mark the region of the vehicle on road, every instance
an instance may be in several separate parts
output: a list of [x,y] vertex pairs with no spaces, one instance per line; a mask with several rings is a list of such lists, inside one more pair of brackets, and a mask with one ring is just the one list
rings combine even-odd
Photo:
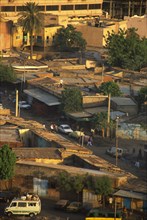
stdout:
[[0,191],[0,201],[5,202],[10,202],[15,196],[16,198],[18,194],[14,192],[8,191]]
[[84,132],[76,130],[76,131],[71,132],[69,135],[69,137],[73,138],[77,140],[81,137],[85,136]]
[[31,107],[32,106],[25,101],[20,101],[18,105],[20,107],[18,108],[26,109],[30,109]]
[[[106,150],[106,154],[111,155],[109,156],[116,157],[116,155],[119,159],[120,158],[127,155],[128,154],[128,150],[126,149],[119,148],[113,147],[111,147]],[[116,154],[117,152],[117,156]]]
[[65,134],[70,134],[72,131],[73,133],[73,131],[70,126],[66,124],[61,124],[63,125],[59,125],[58,128],[58,132]]
[[25,196],[20,197],[22,198],[13,199],[9,205],[5,209],[5,213],[7,216],[18,215],[24,215],[32,217],[38,215],[41,211],[41,202],[38,196],[35,196],[30,199],[29,199]]
[[70,204],[69,200],[61,200],[57,201],[57,202],[54,206],[55,209],[62,210],[66,210],[66,207]]
[[115,214],[114,210],[108,209],[96,208],[94,208],[90,210],[85,219],[86,220],[103,220],[101,219],[106,220],[122,220],[122,212],[121,210],[117,210]]
[[80,212],[82,209],[82,203],[78,202],[72,202],[66,207],[66,211],[69,212]]

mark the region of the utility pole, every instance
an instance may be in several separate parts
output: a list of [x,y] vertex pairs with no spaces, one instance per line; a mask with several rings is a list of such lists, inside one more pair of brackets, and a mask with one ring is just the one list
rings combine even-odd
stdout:
[[116,138],[115,136],[116,139],[115,141],[116,153],[116,167],[118,164],[118,126],[119,118],[117,115],[116,122],[116,130],[115,134]]
[[112,0],[110,0],[110,9],[109,10],[110,18],[112,18],[112,8],[113,4]]
[[101,81],[103,84],[104,78],[104,63],[102,66],[102,72]]
[[111,136],[110,135],[110,110],[111,106],[110,108],[111,104],[111,101],[110,103],[111,99],[111,95],[109,92],[108,97],[108,107],[107,120],[107,137]]
[[128,5],[128,15],[130,18],[131,12],[131,0],[129,0]]
[[18,90],[16,90],[16,103],[15,116],[18,117]]

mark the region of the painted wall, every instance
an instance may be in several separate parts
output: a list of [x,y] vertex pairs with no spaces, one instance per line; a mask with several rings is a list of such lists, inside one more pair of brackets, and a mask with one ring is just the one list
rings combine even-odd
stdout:
[[133,124],[121,123],[119,128],[118,131],[118,137],[126,139],[133,139],[145,141],[147,140],[147,131],[142,128],[140,124]]

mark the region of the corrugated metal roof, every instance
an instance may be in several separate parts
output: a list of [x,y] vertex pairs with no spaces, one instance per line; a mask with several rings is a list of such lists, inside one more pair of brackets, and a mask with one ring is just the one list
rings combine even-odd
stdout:
[[120,190],[118,191],[115,193],[114,192],[114,196],[117,196],[130,198],[134,199],[147,200],[147,195],[145,194],[140,193],[131,191]]
[[58,99],[59,98],[57,98],[54,96],[50,94],[49,93],[37,88],[34,89],[24,90],[24,93],[44,103],[49,106],[61,105],[59,104],[61,104]]
[[39,158],[40,160],[40,158],[45,159],[62,159],[61,154],[58,149],[52,148],[13,148],[13,150],[16,154],[19,159],[35,159]]
[[2,142],[7,141],[16,143],[14,142],[21,142],[21,141],[18,129],[13,127],[14,128],[8,127],[0,127],[0,141]]
[[74,118],[88,118],[93,116],[89,113],[84,111],[83,111],[80,112],[70,113],[68,115]]
[[119,111],[112,111],[111,113],[110,111],[110,116],[112,120],[114,120],[118,117],[121,118],[121,117],[126,115],[126,113]]
[[127,105],[132,106],[132,105],[136,106],[136,104],[131,98],[125,97],[112,97],[111,100],[112,101],[116,103],[118,105],[126,106]]
[[100,107],[88,108],[83,109],[86,110],[84,111],[90,114],[95,114],[101,112],[107,112],[108,110],[108,108],[104,106]]

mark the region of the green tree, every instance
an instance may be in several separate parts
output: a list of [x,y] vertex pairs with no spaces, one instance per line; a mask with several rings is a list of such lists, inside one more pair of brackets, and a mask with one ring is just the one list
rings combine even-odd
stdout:
[[97,176],[89,176],[87,180],[87,188],[92,191],[92,192],[98,196],[101,195],[102,197],[102,202],[104,208],[105,206],[105,197],[112,193],[112,183],[111,179],[107,176],[95,177]]
[[7,66],[0,63],[0,82],[11,82],[15,81],[16,77],[16,75],[12,67],[11,66]]
[[40,11],[39,7],[37,6],[39,5],[34,2],[27,2],[24,6],[24,11],[23,11],[20,13],[19,14],[20,18],[19,16],[18,23],[23,27],[23,31],[27,33],[29,33],[30,37],[30,48],[31,46],[30,53],[30,59],[32,59],[33,53],[33,35],[36,31],[37,34],[41,30],[43,22],[43,15]]
[[139,110],[140,110],[143,103],[147,101],[147,86],[142,88],[141,88],[138,93],[138,104]]
[[78,195],[78,202],[79,200],[79,195],[80,193],[83,189],[85,185],[86,176],[84,175],[78,175],[71,177],[72,190],[73,189]]
[[132,70],[139,70],[147,65],[147,39],[145,38],[140,38],[138,34],[137,35],[136,30],[135,28],[131,28],[126,31],[120,29],[118,33],[117,34],[113,32],[112,33],[108,32],[108,37],[106,40],[106,47],[108,50],[108,60],[109,64],[115,66]]
[[67,191],[67,192],[72,190],[71,181],[71,177],[69,173],[65,171],[62,172],[61,171],[57,177],[57,185],[59,188],[59,189]]
[[61,101],[62,105],[61,104],[62,108],[62,111],[66,113],[73,112],[81,111],[82,109],[82,95],[80,89],[74,87],[72,88],[65,88],[64,92],[63,90]]
[[60,29],[59,29],[54,38],[54,47],[61,51],[66,51],[85,50],[86,46],[86,42],[84,38],[83,40],[82,33],[75,30],[77,29],[75,28],[71,25],[68,25],[65,29],[64,27]]
[[102,135],[102,137],[105,137],[106,131],[107,133],[107,128],[109,128],[110,132],[110,138],[113,134],[113,129],[116,127],[115,122],[116,121],[113,121],[110,117],[110,121],[108,125],[108,116],[107,112],[101,112],[96,114],[95,114],[92,119],[91,121],[92,123],[92,128],[93,126],[94,130],[101,131]]
[[121,92],[119,87],[117,83],[109,81],[107,82],[102,83],[98,89],[99,94],[100,93],[103,93],[105,95],[111,94],[111,96],[121,96],[122,93]]
[[16,162],[16,156],[15,154],[8,145],[3,145],[1,149],[0,147],[0,180],[8,180],[12,179],[12,178],[14,175],[14,170]]
[[94,129],[102,132],[102,137],[106,136],[105,135],[105,132],[107,128],[108,125],[107,112],[101,112],[96,114],[95,114],[92,119],[92,125]]

